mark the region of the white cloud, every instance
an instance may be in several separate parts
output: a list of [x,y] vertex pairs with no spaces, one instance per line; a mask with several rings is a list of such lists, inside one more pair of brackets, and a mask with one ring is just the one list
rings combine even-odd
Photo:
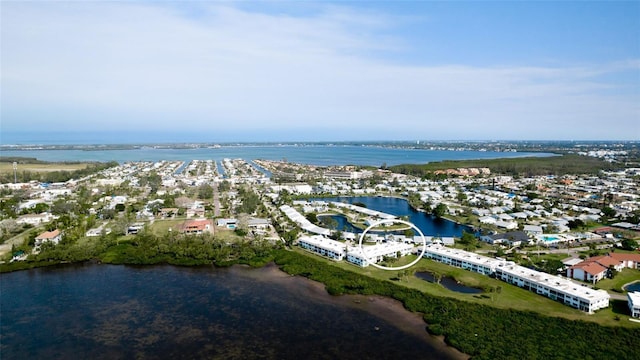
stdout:
[[257,13],[226,6],[196,3],[197,9],[188,13],[177,7],[110,2],[106,3],[4,3],[2,13],[2,129],[33,127],[99,129],[126,126],[136,129],[155,127],[161,129],[214,129],[291,128],[303,130],[307,128],[361,129],[377,139],[387,136],[414,138],[419,134],[441,138],[573,138],[638,138],[639,92],[637,85],[630,90],[619,90],[615,82],[606,80],[607,75],[638,73],[638,60],[621,61],[613,64],[554,67],[483,67],[468,65],[402,65],[386,59],[385,54],[399,55],[407,45],[399,36],[391,37],[394,19],[380,14],[360,14],[346,8],[331,7],[303,16]]

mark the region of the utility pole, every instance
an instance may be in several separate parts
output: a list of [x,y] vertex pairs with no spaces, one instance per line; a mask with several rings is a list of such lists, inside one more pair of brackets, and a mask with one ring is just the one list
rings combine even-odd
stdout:
[[13,162],[14,178],[14,183],[17,183],[17,162]]

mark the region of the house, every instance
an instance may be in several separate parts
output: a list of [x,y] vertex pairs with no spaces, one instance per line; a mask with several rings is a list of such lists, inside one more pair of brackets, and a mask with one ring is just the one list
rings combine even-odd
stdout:
[[187,218],[196,217],[204,217],[205,215],[205,211],[204,207],[198,207],[194,208],[191,208],[186,210],[186,214]]
[[518,222],[506,221],[499,220],[495,222],[496,227],[503,228],[507,230],[511,230],[519,228],[518,227]]
[[186,220],[182,225],[179,232],[186,234],[197,234],[210,233],[213,228],[213,224],[211,220],[205,219],[199,219],[195,220]]
[[528,236],[525,232],[519,231],[514,231],[501,234],[487,235],[481,237],[481,240],[486,242],[490,244],[507,244],[511,246],[520,246],[524,243],[527,244],[530,240]]
[[16,221],[19,224],[27,224],[35,226],[41,224],[50,222],[55,217],[50,213],[43,213],[39,214],[31,214],[23,215],[17,218]]
[[160,211],[162,217],[165,218],[173,218],[179,213],[179,209],[177,208],[162,208]]
[[248,227],[253,229],[264,230],[269,228],[270,224],[270,223],[269,219],[259,218],[252,218],[248,220]]
[[523,230],[526,233],[530,236],[535,236],[544,234],[543,233],[543,229],[541,226],[535,225],[524,225]]
[[483,216],[478,219],[480,223],[485,224],[496,224],[497,220],[497,219],[492,216]]
[[221,218],[216,220],[216,226],[221,227],[226,227],[229,229],[234,229],[237,225],[237,219],[233,218]]
[[[640,269],[640,254],[633,254],[611,253],[606,255],[593,257],[585,260],[568,268],[567,276],[579,280],[593,282],[597,282],[609,274],[609,268],[612,267],[616,270],[620,271],[625,268]],[[604,275],[601,274],[604,270]]]
[[52,243],[56,245],[58,244],[61,239],[62,235],[60,231],[61,230],[56,229],[56,230],[44,232],[39,235],[35,238],[35,245],[38,246],[46,242]]
[[571,278],[587,282],[591,282],[594,283],[606,277],[608,272],[608,268],[594,261],[589,262],[582,262],[573,266],[569,268],[567,272],[567,276]]
[[636,269],[640,269],[640,254],[611,253],[607,255],[613,259],[618,260],[623,263],[623,267],[627,268]]

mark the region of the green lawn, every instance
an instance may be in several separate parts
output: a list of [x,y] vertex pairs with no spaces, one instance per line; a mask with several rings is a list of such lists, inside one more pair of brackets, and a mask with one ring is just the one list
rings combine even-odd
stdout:
[[597,287],[610,291],[623,292],[622,286],[628,283],[635,281],[640,281],[640,270],[634,269],[625,268],[620,272],[612,279],[603,279],[597,283]]
[[[640,324],[626,320],[628,316],[626,307],[618,306],[612,301],[613,306],[591,315],[536,294],[493,278],[436,262],[428,259],[422,259],[414,266],[409,269],[413,271],[427,271],[439,273],[453,278],[467,286],[481,288],[487,290],[501,288],[500,294],[486,291],[482,294],[465,294],[452,291],[445,288],[441,285],[432,283],[418,278],[413,275],[402,277],[400,281],[390,280],[399,276],[402,271],[384,271],[371,266],[365,268],[361,268],[343,261],[337,262],[315,255],[296,247],[295,251],[320,259],[327,263],[349,271],[355,272],[381,280],[392,281],[407,287],[417,289],[429,295],[454,298],[470,302],[484,304],[496,307],[539,312],[547,316],[554,316],[577,320],[593,321],[602,325],[613,326],[640,327]],[[405,257],[390,265],[395,267],[415,261],[415,255]],[[623,320],[615,320],[616,316]]]
[[168,233],[169,229],[173,229],[171,231],[178,234],[180,229],[180,226],[184,223],[185,219],[170,219],[166,220],[155,220],[153,224],[149,227],[155,235],[164,235]]

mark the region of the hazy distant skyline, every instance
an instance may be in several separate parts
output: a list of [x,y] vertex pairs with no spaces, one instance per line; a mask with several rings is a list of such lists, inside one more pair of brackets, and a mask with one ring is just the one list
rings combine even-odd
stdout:
[[1,132],[32,131],[80,132],[97,131],[196,133],[213,141],[289,141],[493,139],[640,140],[640,2],[309,2],[5,2],[0,3],[1,29]]

